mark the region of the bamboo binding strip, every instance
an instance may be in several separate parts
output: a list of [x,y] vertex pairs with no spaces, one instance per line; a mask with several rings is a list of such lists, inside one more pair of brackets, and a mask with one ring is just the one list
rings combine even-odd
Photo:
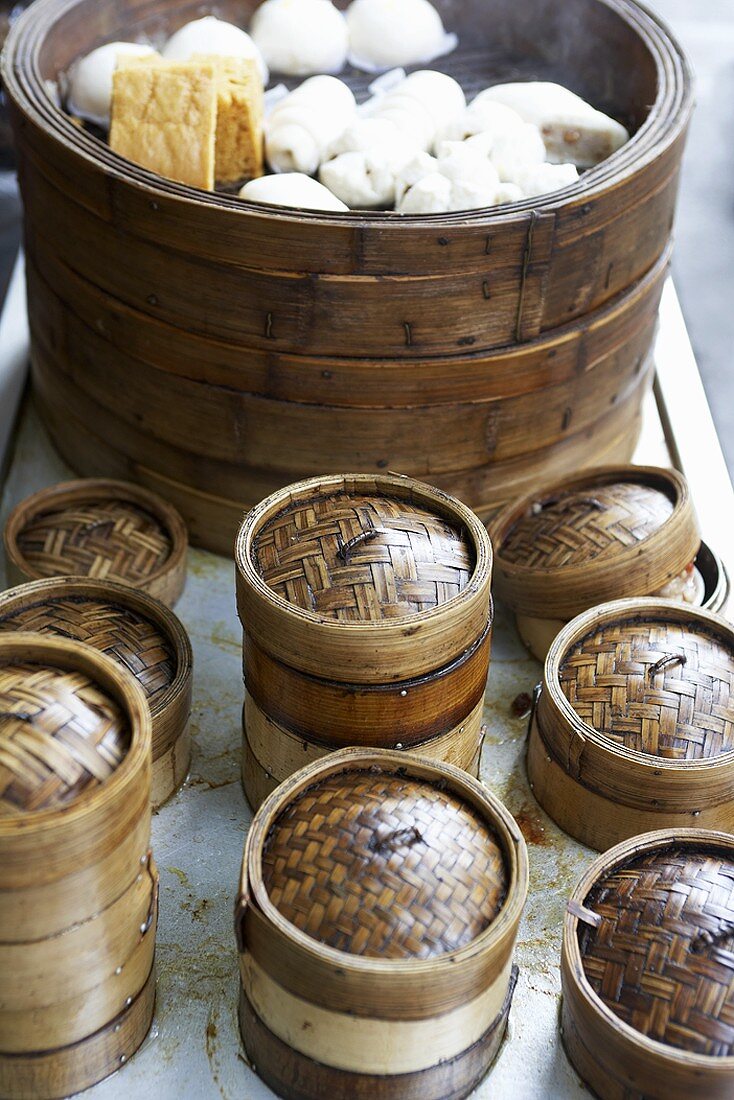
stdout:
[[420,1094],[427,1100],[466,1095],[487,1071],[504,1030],[512,987],[512,950],[527,888],[526,850],[518,829],[507,811],[477,781],[448,765],[394,752],[350,749],[337,752],[290,777],[262,804],[248,836],[235,918],[243,989],[239,1017],[249,1055],[268,1084],[284,1097],[350,1096],[411,1097]]
[[115,581],[145,590],[169,605],[175,604],[185,585],[188,538],[182,519],[173,507],[152,492],[127,483],[105,479],[84,479],[59,484],[43,489],[20,502],[9,515],[4,532],[4,543],[10,580],[17,584],[30,580],[70,575]]
[[734,772],[734,628],[721,617],[670,601],[642,599],[609,603],[575,618],[557,637],[546,658],[543,684],[531,722],[527,761],[528,775],[535,797],[560,827],[583,843],[600,850],[652,828],[687,827],[734,829],[734,800],[731,795]]
[[595,861],[572,894],[564,923],[561,969],[563,993],[562,1032],[567,1053],[582,1078],[602,1100],[626,1100],[643,1096],[652,1100],[687,1100],[696,1095],[712,1100],[728,1100],[734,1089],[734,1030],[731,1007],[734,984],[731,961],[734,908],[731,885],[734,874],[734,843],[731,834],[691,829],[677,829],[649,833],[619,845]]
[[193,654],[188,636],[181,622],[169,608],[146,592],[107,580],[66,578],[45,579],[23,585],[0,594],[0,633],[20,630],[71,638],[89,645],[111,656],[137,679],[145,693],[152,717],[152,805],[156,810],[181,786],[189,770],[191,751],[189,721],[191,706]]
[[142,687],[114,659],[72,639],[20,632],[0,636],[0,970],[0,1092],[11,1100],[60,1097],[88,1086],[120,1066],[137,1048],[150,1026],[154,995],[153,973],[158,877],[150,852],[151,717]]

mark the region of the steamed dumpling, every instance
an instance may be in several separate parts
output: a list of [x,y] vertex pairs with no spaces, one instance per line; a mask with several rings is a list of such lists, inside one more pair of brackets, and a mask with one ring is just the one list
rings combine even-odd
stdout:
[[298,172],[313,175],[326,158],[328,151],[356,117],[356,101],[350,88],[336,77],[320,75],[308,79],[276,105],[266,120],[265,131],[265,147],[267,161],[274,172]]
[[240,197],[249,201],[301,209],[320,210],[334,212],[347,212],[349,208],[325,187],[308,175],[296,172],[265,176],[249,181],[239,192]]
[[332,74],[340,72],[345,66],[348,48],[348,33],[345,18],[334,6],[331,0],[266,0],[255,12],[251,26],[252,37],[271,70],[289,75],[306,76],[321,73]]
[[163,48],[162,53],[167,60],[188,61],[196,55],[208,55],[248,58],[254,58],[257,62],[264,84],[268,83],[269,75],[267,66],[259,49],[251,37],[243,30],[233,24],[220,20],[213,16],[208,16],[187,23],[170,37]]
[[127,42],[113,42],[97,48],[78,61],[72,70],[68,98],[68,106],[71,113],[105,128],[109,128],[112,93],[113,75],[120,57],[144,57],[156,53],[152,46]]
[[350,41],[350,59],[357,67],[371,71],[385,70],[394,67],[426,63],[453,50],[457,43],[456,36],[446,34],[440,15],[428,0],[353,0],[346,12]]

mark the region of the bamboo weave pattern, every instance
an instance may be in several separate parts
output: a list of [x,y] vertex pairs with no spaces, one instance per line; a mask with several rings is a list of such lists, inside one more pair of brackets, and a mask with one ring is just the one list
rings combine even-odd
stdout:
[[565,492],[552,499],[538,502],[532,511],[519,519],[510,531],[502,545],[501,557],[508,562],[537,569],[557,569],[613,555],[621,549],[643,541],[660,528],[673,512],[673,504],[663,492],[641,484],[621,482]]
[[596,992],[612,1011],[641,1033],[672,1046],[705,1055],[724,1056],[734,1055],[734,862],[720,853],[674,849],[647,855],[607,875],[590,893],[584,905],[603,917],[599,929],[579,924],[579,940],[585,975]]
[[691,625],[685,627],[663,619],[648,619],[601,626],[581,640],[563,660],[560,670],[561,688],[576,712],[585,723],[628,749],[672,759],[698,759],[715,757],[734,748],[734,652],[715,637]]
[[103,783],[111,776],[127,753],[131,736],[129,726],[116,703],[83,674],[37,664],[20,662],[0,665],[0,816],[40,810],[68,804],[82,792]]
[[136,504],[111,499],[76,505],[56,511],[50,510],[31,518],[18,536],[18,546],[26,560],[43,576],[75,575],[113,580],[134,585],[143,584],[164,565],[171,553],[170,536],[154,515]]
[[407,501],[377,497],[337,494],[292,506],[269,521],[258,534],[254,548],[255,561],[263,579],[279,596],[302,608],[333,619],[362,621],[397,618],[436,607],[457,596],[467,585],[475,562],[466,533]]
[[428,784],[374,770],[348,771],[326,778],[301,794],[279,817],[268,835],[263,854],[264,884],[273,903],[290,922],[316,940],[351,954],[387,958],[428,958],[455,950],[471,942],[492,922],[505,900],[508,885],[505,858],[491,829],[471,808],[453,795]]
[[43,600],[35,605],[8,614],[0,619],[0,632],[23,630],[65,637],[88,644],[114,658],[136,677],[151,703],[164,694],[173,681],[177,672],[175,655],[167,639],[150,620],[135,612],[111,603],[76,597]]

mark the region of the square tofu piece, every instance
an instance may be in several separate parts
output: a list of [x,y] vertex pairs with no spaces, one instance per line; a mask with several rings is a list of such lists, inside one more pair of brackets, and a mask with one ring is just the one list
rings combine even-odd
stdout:
[[215,63],[199,61],[169,62],[156,57],[139,59],[132,63],[122,63],[114,73],[110,143],[112,149],[132,161],[171,180],[211,191],[214,187],[219,68]]
[[256,61],[250,58],[202,57],[202,61],[218,65],[218,91],[215,166],[216,181],[225,184],[241,182],[263,175],[263,146],[264,88]]

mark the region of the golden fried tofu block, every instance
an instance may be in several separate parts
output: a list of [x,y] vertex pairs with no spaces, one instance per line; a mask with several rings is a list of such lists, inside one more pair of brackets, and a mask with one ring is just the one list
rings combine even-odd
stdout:
[[263,147],[264,89],[255,59],[202,56],[201,60],[219,66],[215,164],[216,181],[227,184],[261,176],[263,171]]
[[215,178],[215,150],[220,66],[212,62],[197,61],[169,62],[157,57],[124,61],[114,73],[110,138],[110,148],[132,161],[169,179],[206,190],[213,191]]

